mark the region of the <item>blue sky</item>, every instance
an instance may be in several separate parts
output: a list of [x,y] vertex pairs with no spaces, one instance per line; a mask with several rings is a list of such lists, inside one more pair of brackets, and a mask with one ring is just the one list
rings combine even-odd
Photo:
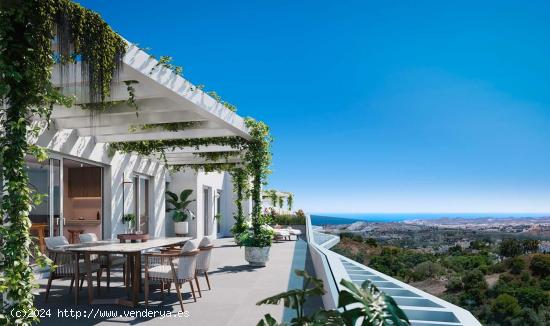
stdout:
[[184,67],[184,75],[196,84],[204,84],[238,107],[240,115],[257,117],[269,124],[275,137],[273,169],[269,187],[295,192],[297,206],[312,212],[550,212],[550,32],[550,1],[263,1],[89,1],[80,3],[100,13],[117,32],[157,56],[170,54],[176,64]]

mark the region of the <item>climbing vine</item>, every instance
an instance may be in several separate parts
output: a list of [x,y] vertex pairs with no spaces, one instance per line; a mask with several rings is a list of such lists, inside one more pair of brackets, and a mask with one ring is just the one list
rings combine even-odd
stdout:
[[[4,296],[0,310],[0,324],[29,324],[37,321],[33,303],[34,299],[32,292],[35,287],[33,272],[29,262],[32,255],[39,264],[47,262],[34,248],[29,232],[30,224],[29,215],[31,207],[40,196],[32,193],[28,186],[28,178],[25,168],[25,155],[35,155],[40,161],[48,157],[43,149],[28,143],[28,138],[39,132],[30,124],[34,118],[48,121],[53,104],[70,105],[72,101],[51,84],[52,67],[57,63],[61,84],[67,79],[69,70],[64,67],[69,63],[79,62],[83,81],[90,85],[83,95],[91,102],[104,102],[110,94],[111,83],[116,78],[125,50],[126,43],[96,14],[68,0],[32,0],[26,1],[4,0],[0,2],[0,119],[4,128],[0,144],[0,150],[2,189],[0,239],[0,291]],[[10,314],[16,310],[20,314]]]
[[291,193],[289,193],[287,197],[287,206],[289,211],[292,211],[293,203],[293,194]]
[[190,121],[186,122],[175,122],[167,123],[147,124],[137,125],[131,126],[129,131],[132,132],[151,130],[159,129],[174,132],[197,127],[204,123],[200,121]]
[[[272,139],[267,125],[248,117],[245,122],[251,137],[250,141],[241,137],[219,137],[184,139],[178,139],[111,143],[109,147],[112,153],[118,151],[127,153],[132,152],[143,155],[159,154],[166,161],[166,151],[178,148],[193,147],[198,150],[202,146],[218,145],[223,146],[229,146],[237,151],[196,153],[196,155],[206,159],[206,163],[173,165],[169,166],[174,171],[179,171],[187,169],[201,170],[205,172],[222,171],[228,171],[232,172],[240,170],[237,174],[238,186],[240,194],[245,189],[244,180],[252,179],[252,186],[249,193],[253,203],[252,214],[253,232],[258,235],[262,233],[261,226],[263,222],[261,218],[261,188],[270,172],[269,168],[271,161],[271,147]],[[242,163],[228,163],[227,160],[231,157],[237,157],[239,154],[242,158]],[[225,158],[226,162],[215,162]],[[238,217],[242,214],[242,207]]]
[[247,173],[245,169],[241,167],[237,167],[231,171],[232,180],[234,187],[234,192],[236,196],[235,201],[236,210],[236,214],[234,215],[235,223],[231,229],[232,233],[237,236],[237,235],[241,234],[247,230],[246,219],[244,214],[243,209],[242,203],[247,195],[248,191],[248,177]]

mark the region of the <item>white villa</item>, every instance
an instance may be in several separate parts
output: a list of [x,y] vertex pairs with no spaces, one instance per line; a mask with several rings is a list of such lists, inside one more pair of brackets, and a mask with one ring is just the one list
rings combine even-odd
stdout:
[[[285,192],[276,190],[266,190],[262,192],[262,210],[274,210],[278,214],[291,214],[293,210],[293,207],[291,207],[293,198],[293,194],[289,192]],[[289,206],[289,198],[291,204]]]
[[[107,143],[126,141],[181,139],[232,136],[249,138],[243,119],[183,78],[164,67],[158,65],[158,61],[137,47],[130,44],[118,81],[114,86],[110,100],[122,102],[100,114],[76,106],[72,108],[54,107],[51,124],[34,142],[49,149],[49,160],[40,162],[29,156],[27,165],[31,187],[39,193],[44,193],[48,195],[40,206],[33,209],[30,215],[33,225],[45,225],[47,236],[64,235],[69,239],[80,231],[95,233],[99,239],[115,239],[117,234],[126,232],[126,225],[122,223],[122,215],[132,213],[136,215],[140,231],[153,237],[174,236],[174,227],[165,205],[165,190],[180,194],[183,189],[193,189],[192,199],[197,200],[189,206],[197,217],[189,222],[189,236],[199,238],[205,235],[229,236],[233,221],[234,202],[231,176],[227,173],[206,173],[189,169],[182,172],[170,173],[160,158],[110,152]],[[204,152],[233,151],[229,146],[208,146],[199,148],[191,147],[174,150],[166,155],[167,163],[191,165],[205,162],[195,153]],[[168,131],[158,128],[137,131],[135,126],[175,122],[195,122],[193,126],[182,131]],[[64,88],[73,93],[80,94],[87,88],[80,83],[79,69],[71,69],[69,78],[64,77]],[[125,103],[128,97],[127,81],[132,81],[137,109]],[[245,212],[250,211],[250,201],[244,204]],[[54,82],[59,83],[59,76],[54,76]],[[214,219],[217,214],[221,214],[221,220]]]

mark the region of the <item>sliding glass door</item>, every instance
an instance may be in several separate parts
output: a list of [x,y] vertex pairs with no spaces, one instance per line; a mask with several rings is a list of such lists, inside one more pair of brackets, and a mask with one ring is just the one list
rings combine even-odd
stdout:
[[62,165],[62,160],[59,158],[53,158],[40,162],[33,156],[26,157],[26,169],[29,179],[29,187],[34,194],[42,195],[42,199],[40,203],[32,206],[29,217],[33,225],[43,225],[47,231],[49,237],[62,235],[64,223],[63,210],[63,202]]
[[140,176],[136,175],[134,178],[134,207],[137,219],[138,231],[144,234],[149,234],[149,178],[144,176]]
[[62,176],[61,159],[52,158],[48,161],[50,161],[49,194],[50,201],[49,202],[50,230],[53,230],[53,234],[49,236],[58,236],[63,235],[63,230],[65,225],[65,221],[64,217],[62,213],[62,202],[63,198],[62,185]]

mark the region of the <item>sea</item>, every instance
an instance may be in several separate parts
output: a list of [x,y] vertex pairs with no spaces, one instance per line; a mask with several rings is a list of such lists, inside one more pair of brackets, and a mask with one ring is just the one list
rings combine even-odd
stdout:
[[550,213],[311,213],[311,220],[313,225],[342,224],[350,224],[358,221],[375,222],[398,222],[414,220],[430,220],[442,218],[463,218],[467,219],[486,218],[511,218],[546,217],[550,216]]

